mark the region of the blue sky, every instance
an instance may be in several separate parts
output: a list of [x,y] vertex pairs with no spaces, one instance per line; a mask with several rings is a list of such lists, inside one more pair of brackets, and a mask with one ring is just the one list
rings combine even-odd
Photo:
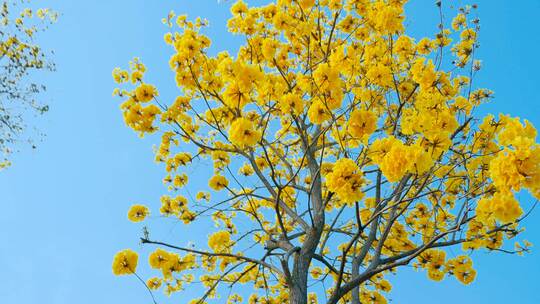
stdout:
[[[228,34],[224,24],[229,15],[230,1],[219,5],[213,0],[126,0],[104,1],[43,0],[39,2],[61,12],[60,20],[41,39],[47,47],[54,50],[58,71],[40,78],[50,89],[45,97],[50,102],[51,111],[35,123],[48,135],[36,150],[25,149],[12,157],[13,167],[0,173],[0,230],[2,237],[0,244],[0,303],[34,304],[95,303],[151,303],[144,289],[133,277],[113,277],[110,266],[114,253],[120,249],[131,247],[137,249],[141,226],[127,222],[126,213],[132,203],[144,203],[156,207],[160,196],[166,191],[161,182],[163,169],[153,163],[152,145],[158,141],[150,136],[142,140],[123,124],[118,101],[110,96],[114,86],[110,74],[114,66],[125,66],[133,56],[140,56],[149,68],[150,82],[158,82],[163,96],[173,97],[175,90],[173,77],[166,66],[170,52],[161,39],[166,30],[160,21],[170,9],[209,19],[211,24],[208,34],[213,40],[214,50],[234,50],[241,40]],[[482,28],[480,39],[482,45],[479,55],[485,65],[479,77],[480,86],[495,90],[495,100],[483,108],[487,112],[501,112],[524,117],[540,127],[540,110],[538,94],[540,62],[536,59],[539,46],[537,13],[540,8],[540,2],[533,0],[519,2],[478,0]],[[479,274],[474,285],[464,287],[451,278],[440,284],[427,281],[425,274],[405,269],[394,280],[393,303],[540,303],[540,296],[536,290],[540,268],[540,252],[522,257],[500,254],[475,253],[475,264]],[[414,36],[435,32],[437,12],[432,0],[417,0],[408,5],[408,22]],[[167,238],[182,245],[191,239],[204,239],[207,233],[200,227],[185,229],[180,225],[171,224],[162,229]],[[540,244],[540,211],[536,210],[525,223],[527,240]],[[143,249],[140,264],[145,268],[147,249]],[[174,303],[183,303],[183,299],[176,297]],[[454,1],[458,7],[466,2]],[[264,1],[249,1],[255,5]]]

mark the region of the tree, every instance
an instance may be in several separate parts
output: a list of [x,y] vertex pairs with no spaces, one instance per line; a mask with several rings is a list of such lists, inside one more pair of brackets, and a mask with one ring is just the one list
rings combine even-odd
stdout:
[[[536,132],[531,123],[505,115],[480,117],[474,112],[494,95],[489,89],[477,88],[473,82],[481,66],[475,55],[478,44],[479,21],[474,15],[475,7],[462,7],[450,24],[441,24],[435,37],[416,40],[405,34],[403,0],[282,0],[252,9],[240,0],[233,5],[228,27],[231,32],[246,37],[235,58],[226,52],[210,55],[210,39],[203,34],[207,22],[201,19],[191,22],[184,16],[169,15],[165,22],[174,32],[165,35],[165,41],[175,50],[169,61],[180,92],[172,104],[160,100],[157,87],[142,80],[147,68],[136,58],[130,65],[130,70],[114,69],[113,76],[120,84],[132,79],[133,89],[116,89],[114,94],[125,99],[121,106],[126,124],[141,135],[159,132],[162,138],[155,158],[167,169],[164,181],[171,193],[162,197],[159,212],[163,217],[176,217],[187,225],[208,224],[209,216],[218,228],[209,235],[207,244],[183,247],[154,238],[145,227],[141,243],[157,247],[149,257],[149,266],[161,272],[147,281],[148,291],[162,288],[170,294],[202,281],[201,297],[189,303],[237,303],[247,299],[249,303],[387,303],[385,295],[391,288],[389,274],[409,263],[436,282],[450,276],[469,285],[476,277],[471,257],[474,250],[526,253],[531,245],[525,241],[509,249],[507,243],[522,231],[519,224],[534,205],[517,202],[516,193],[526,189],[536,198],[540,197],[540,146],[535,142]],[[214,164],[207,188],[190,197],[187,178],[201,178],[203,173],[188,177],[184,170],[205,163]],[[128,249],[117,254],[112,262],[116,274],[135,274],[138,254]],[[136,223],[143,220],[151,213],[145,205],[134,205],[127,216]],[[248,283],[251,295],[233,288]],[[444,8],[437,2],[442,21]]]
[[[44,30],[52,23],[56,21],[57,13],[48,9],[38,9],[34,11],[30,8],[21,6],[30,6],[30,0],[5,0],[1,2],[0,23],[0,137],[0,148],[3,160],[0,164],[0,169],[9,165],[8,158],[12,151],[12,146],[21,139],[20,137],[25,129],[25,122],[29,115],[42,114],[48,110],[48,106],[37,101],[36,96],[45,89],[44,85],[33,82],[30,78],[31,73],[40,70],[53,70],[54,66],[48,59],[40,45],[35,42],[36,33]],[[34,146],[32,139],[29,139],[29,143]]]

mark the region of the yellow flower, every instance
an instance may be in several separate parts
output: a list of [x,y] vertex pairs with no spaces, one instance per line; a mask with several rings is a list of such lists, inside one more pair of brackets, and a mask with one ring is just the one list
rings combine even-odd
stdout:
[[245,163],[239,170],[239,173],[245,176],[249,176],[253,174],[254,172],[254,171],[253,167],[249,164]]
[[280,107],[283,114],[289,114],[291,113],[295,115],[298,115],[303,112],[304,108],[304,104],[303,100],[299,95],[292,93],[288,93],[283,96],[280,101]]
[[321,89],[326,90],[330,90],[335,88],[339,88],[341,86],[341,82],[339,76],[339,71],[335,68],[326,63],[320,63],[317,67],[313,73],[314,80]]
[[143,76],[143,72],[139,71],[141,70],[135,70],[137,71],[133,71],[131,75],[131,82],[135,84],[135,83],[140,82],[142,82]]
[[201,191],[199,191],[196,195],[196,199],[199,200],[204,200],[209,201],[210,199],[210,193]]
[[397,40],[394,45],[395,52],[400,56],[406,59],[409,59],[413,54],[414,56],[415,46],[412,39],[412,38],[409,37],[405,35],[401,35]]
[[142,83],[140,86],[136,88],[135,92],[135,96],[138,102],[146,102],[150,101],[155,97],[159,94],[158,93],[155,87],[149,84]]
[[224,176],[220,175],[214,175],[209,181],[209,187],[214,190],[217,191],[219,191],[227,187],[228,185],[228,181]]
[[465,285],[467,285],[473,282],[476,277],[476,271],[473,269],[458,269],[454,274],[455,276],[458,280],[459,281]]
[[224,231],[219,231],[211,235],[210,236],[208,240],[208,246],[215,252],[230,252],[232,244],[230,232],[223,230]]
[[116,254],[113,260],[112,268],[114,275],[121,275],[134,274],[136,270],[138,259],[138,254],[130,249],[126,249],[121,251]]
[[234,294],[230,296],[229,295],[227,302],[227,304],[234,304],[241,303],[243,302],[243,298],[239,295],[238,294]]
[[347,129],[350,135],[357,139],[364,140],[377,129],[377,116],[373,112],[366,110],[355,110],[351,112],[349,120],[347,124]]
[[427,38],[424,38],[420,40],[416,46],[416,48],[417,52],[423,55],[427,55],[427,54],[431,53],[432,49],[433,49],[433,45],[432,41]]
[[156,277],[155,277],[148,279],[146,282],[147,287],[152,290],[158,290],[162,283],[162,280]]
[[379,164],[381,170],[385,177],[391,182],[396,182],[400,180],[406,173],[410,171],[414,162],[412,151],[407,147],[399,140],[393,141],[391,146],[387,153]]
[[160,248],[159,248],[150,254],[149,259],[149,264],[152,268],[156,269],[160,269],[164,267],[171,259],[170,253]]
[[299,5],[305,10],[310,8],[315,4],[315,0],[298,0]]
[[310,273],[313,279],[317,280],[323,273],[323,270],[319,267],[313,267],[310,271]]
[[382,304],[387,304],[387,299],[378,292],[376,291],[361,290],[360,297],[361,303]]
[[179,188],[184,186],[187,184],[188,180],[188,176],[185,174],[181,174],[176,176],[175,177],[173,181],[174,186]]
[[149,213],[149,209],[146,206],[142,205],[132,205],[128,212],[128,219],[133,222],[140,222],[144,220]]
[[332,172],[326,175],[326,183],[329,190],[335,193],[342,202],[347,203],[353,203],[362,199],[364,195],[361,188],[365,183],[365,181],[362,173],[355,162],[351,159],[347,158],[342,158],[335,162],[333,166]]
[[229,132],[229,140],[234,144],[241,147],[249,146],[250,147],[254,146],[261,138],[261,132],[255,129],[254,123],[250,120],[242,117],[235,120],[231,125]]
[[483,197],[479,201],[476,209],[478,220],[487,225],[491,224],[494,218],[504,224],[512,222],[516,220],[522,215],[523,211],[519,204],[519,203],[511,192],[497,192],[490,198]]
[[385,88],[393,85],[393,78],[391,69],[389,67],[382,64],[378,64],[371,67],[366,74],[366,76],[369,80],[375,84]]
[[444,272],[440,270],[436,270],[430,269],[428,271],[428,277],[432,280],[437,281],[441,281],[444,277]]
[[237,82],[234,82],[225,89],[223,96],[223,101],[228,107],[241,109],[249,103],[250,101],[249,89],[241,85]]
[[377,139],[371,146],[373,161],[378,164],[382,172],[389,182],[398,182],[406,173],[417,174],[424,174],[433,164],[433,160],[430,156],[420,144],[416,144],[411,146],[406,145],[402,142],[394,137],[390,137],[382,139]]
[[119,68],[115,68],[112,73],[114,81],[117,83],[123,83],[129,80],[129,73],[126,71],[122,70]]
[[168,44],[172,44],[173,42],[173,38],[172,33],[169,32],[165,34],[164,37],[164,41]]
[[321,124],[331,118],[331,116],[328,111],[326,106],[319,100],[314,101],[309,108],[308,112],[308,116],[311,122],[315,124]]
[[460,13],[452,20],[452,26],[453,30],[457,31],[461,28],[466,26],[467,25],[466,21],[466,17],[464,14]]
[[151,133],[156,131],[157,129],[153,124],[157,115],[161,113],[160,109],[155,105],[152,104],[148,106],[144,107],[139,103],[132,99],[130,99],[121,106],[124,111],[124,119],[126,124],[135,130],[142,133],[147,132]]
[[417,82],[423,88],[429,88],[433,86],[435,82],[436,78],[435,66],[430,59],[427,64],[424,64],[425,58],[418,58],[413,65],[410,71],[411,71],[413,80]]
[[473,105],[470,101],[470,100],[462,96],[459,96],[455,98],[453,105],[455,107],[459,110],[461,110],[465,112],[465,114],[469,115],[473,106]]
[[428,277],[433,280],[436,281],[440,281],[444,278],[445,272],[443,271],[444,269],[446,253],[444,251],[440,250],[430,250],[429,253],[430,253],[430,257],[429,261],[427,265],[428,273]]
[[318,302],[317,294],[312,292],[308,294],[308,302],[306,303],[311,304],[317,304]]
[[378,30],[385,33],[393,33],[403,31],[403,7],[399,6],[389,5],[382,1],[378,1],[380,2],[376,2],[372,9],[374,13],[373,20],[374,18],[375,25]]
[[234,4],[233,4],[230,10],[233,15],[245,14],[246,13],[248,8],[246,4],[246,3],[241,0],[239,0]]
[[180,166],[184,166],[191,162],[192,158],[191,154],[186,152],[183,152],[176,154],[174,158],[176,163]]
[[489,174],[492,179],[495,186],[500,189],[511,189],[517,191],[521,190],[521,186],[525,180],[525,176],[520,172],[518,164],[522,161],[517,159],[515,154],[510,151],[506,150],[498,153],[496,157],[489,163]]
[[270,38],[266,39],[264,39],[262,43],[261,50],[262,54],[266,60],[271,61],[273,61],[276,52],[278,47],[279,47],[279,42],[274,39]]

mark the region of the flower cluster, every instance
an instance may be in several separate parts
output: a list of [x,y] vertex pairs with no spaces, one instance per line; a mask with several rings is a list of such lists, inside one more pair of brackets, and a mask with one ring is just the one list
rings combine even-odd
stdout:
[[175,216],[182,220],[183,222],[187,224],[193,221],[196,217],[196,213],[189,209],[187,200],[184,196],[179,195],[173,198],[167,195],[161,196],[161,204],[160,213],[166,217],[171,216]]
[[223,230],[215,233],[211,235],[210,236],[208,240],[208,246],[215,252],[230,252],[233,244],[231,240],[231,234],[227,231],[223,231]]
[[335,162],[332,168],[332,172],[326,175],[326,184],[329,190],[335,193],[339,198],[339,199],[345,203],[353,203],[360,200],[364,197],[364,192],[362,191],[362,187],[366,182],[361,171],[355,162],[351,159],[347,158],[343,158]]
[[112,95],[117,95],[122,97],[127,96],[127,100],[120,106],[123,111],[125,123],[136,131],[140,132],[141,135],[145,133],[154,133],[157,129],[154,125],[156,117],[162,113],[161,109],[157,106],[153,104],[145,105],[147,103],[155,99],[158,95],[157,89],[152,85],[143,82],[142,78],[147,68],[136,57],[131,63],[131,74],[127,71],[116,68],[113,71],[113,78],[118,83],[123,83],[128,81],[130,77],[139,85],[131,92],[116,89]]
[[251,121],[246,118],[237,118],[231,125],[229,132],[229,138],[232,143],[238,146],[244,147],[245,146],[252,146],[256,144],[260,140],[261,136],[261,132],[255,129],[255,124]]
[[429,278],[435,281],[441,281],[446,274],[454,275],[457,280],[466,285],[467,285],[474,281],[477,272],[471,267],[473,266],[472,261],[469,256],[461,255],[451,259],[446,259],[446,251],[432,249],[422,253],[419,258],[417,264],[416,262],[415,267],[423,268],[427,270],[427,274]]
[[433,163],[433,161],[430,156],[420,144],[410,145],[406,145],[401,141],[394,137],[389,137],[382,139],[378,139],[371,145],[372,154],[371,159],[377,164],[384,175],[390,182],[397,182],[407,174],[422,174],[429,170]]

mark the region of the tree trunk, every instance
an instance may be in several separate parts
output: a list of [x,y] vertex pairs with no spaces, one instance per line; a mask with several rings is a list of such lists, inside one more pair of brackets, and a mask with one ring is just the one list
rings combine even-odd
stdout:
[[320,167],[315,157],[311,147],[305,146],[310,172],[313,179],[312,189],[310,195],[310,200],[312,205],[313,215],[312,228],[306,231],[306,237],[300,251],[296,252],[294,258],[294,267],[291,275],[290,300],[290,304],[308,304],[307,288],[309,269],[313,256],[318,245],[324,228],[325,220],[325,213],[322,192],[322,184],[320,172]]
[[310,258],[304,256],[300,253],[295,256],[294,267],[292,275],[292,285],[290,289],[290,304],[307,304],[307,282],[308,274],[309,270]]

